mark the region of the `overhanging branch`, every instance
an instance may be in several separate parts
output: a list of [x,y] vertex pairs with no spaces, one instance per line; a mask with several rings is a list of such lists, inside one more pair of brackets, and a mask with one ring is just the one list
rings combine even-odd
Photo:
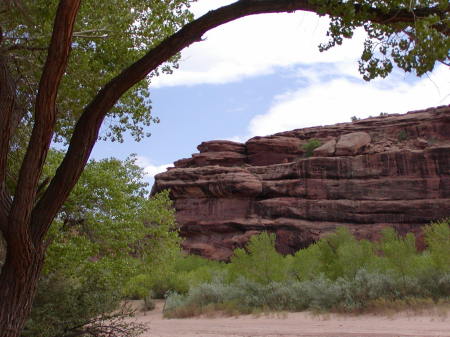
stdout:
[[[230,5],[211,11],[190,23],[152,49],[143,57],[131,65],[104,86],[85,109],[77,123],[65,157],[48,188],[34,210],[32,222],[36,224],[40,232],[36,232],[36,240],[40,239],[77,181],[88,159],[92,149],[98,137],[99,130],[105,116],[124,93],[163,63],[186,47],[197,41],[201,41],[203,36],[207,31],[231,21],[250,15],[269,13],[275,13],[301,11],[315,12],[319,10],[318,5],[306,0],[240,0]],[[415,15],[442,14],[443,10],[436,8],[419,9],[412,13],[409,9],[403,9],[390,13],[385,13],[374,8],[369,10],[372,22],[383,23],[406,22],[414,23]],[[355,11],[362,10],[356,6]],[[448,12],[450,5],[444,12]]]

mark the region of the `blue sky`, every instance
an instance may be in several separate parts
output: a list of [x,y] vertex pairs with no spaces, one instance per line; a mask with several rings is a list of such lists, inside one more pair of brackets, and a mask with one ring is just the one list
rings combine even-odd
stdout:
[[[261,15],[245,18],[220,27],[206,34],[206,40],[183,50],[179,69],[173,75],[164,75],[152,80],[151,98],[154,115],[160,118],[161,123],[150,127],[151,137],[137,143],[127,138],[124,144],[97,142],[91,157],[97,159],[114,156],[123,159],[132,152],[138,155],[140,165],[146,169],[148,182],[152,182],[154,174],[162,171],[175,160],[188,157],[196,151],[196,146],[203,141],[222,139],[242,141],[257,135],[261,136],[296,128],[350,121],[351,116],[365,117],[383,112],[397,113],[450,103],[450,84],[449,67],[439,65],[432,73],[420,78],[397,71],[386,79],[368,83],[362,80],[357,70],[357,61],[362,49],[364,34],[359,32],[342,46],[321,54],[316,45],[326,41],[327,20],[308,13]],[[234,1],[230,0],[200,0],[192,6],[196,16]]]

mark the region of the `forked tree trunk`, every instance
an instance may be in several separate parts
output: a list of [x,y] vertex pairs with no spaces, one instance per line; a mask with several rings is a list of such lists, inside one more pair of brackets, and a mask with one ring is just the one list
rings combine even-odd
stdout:
[[[56,199],[52,200],[53,212],[42,212],[36,216],[39,221],[33,221],[33,208],[36,202],[36,194],[42,170],[53,135],[56,121],[56,100],[59,86],[66,69],[70,53],[74,26],[81,0],[59,0],[47,56],[38,87],[34,109],[34,123],[29,142],[20,170],[13,199],[6,191],[5,181],[10,138],[14,122],[14,115],[16,90],[8,70],[7,61],[0,53],[0,229],[3,233],[7,244],[6,260],[0,275],[0,337],[20,337],[25,321],[30,313],[44,259],[46,245],[43,240],[56,213],[71,191],[66,191],[62,200]],[[0,47],[3,35],[0,28]],[[79,176],[72,179],[75,183]]]
[[27,261],[21,261],[18,257],[15,261],[8,256],[3,267],[0,277],[0,304],[0,337],[20,337],[25,323],[31,311],[32,304],[43,263],[43,254],[41,252],[33,255],[31,260]]

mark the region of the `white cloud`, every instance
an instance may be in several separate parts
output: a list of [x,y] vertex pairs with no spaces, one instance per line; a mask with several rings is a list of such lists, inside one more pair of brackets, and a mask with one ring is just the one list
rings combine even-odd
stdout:
[[234,136],[232,137],[224,139],[227,140],[235,142],[244,143],[251,137],[245,136]]
[[137,165],[143,168],[145,173],[145,177],[147,181],[151,184],[153,184],[154,178],[155,175],[159,173],[164,172],[166,171],[168,167],[173,167],[173,163],[160,165],[156,165],[152,164],[151,160],[144,156],[137,156]]
[[[320,53],[318,49],[318,44],[327,40],[325,35],[328,25],[328,20],[307,12],[296,12],[298,13],[265,14],[246,17],[219,27],[205,34],[206,40],[195,44],[183,51],[179,69],[171,75],[165,75],[152,79],[153,87],[200,84],[204,83],[215,84],[237,81],[248,77],[273,73],[277,67],[285,67],[300,63],[305,64],[311,64],[319,62],[339,62],[345,60],[358,58],[362,47],[363,33],[358,32],[353,39],[344,41],[343,46],[337,47],[328,52]],[[209,10],[234,1],[225,1],[203,0],[193,4],[194,13],[201,14]]]
[[[292,78],[294,89],[274,98],[271,108],[265,113],[254,117],[250,122],[248,136],[237,135],[230,140],[241,141],[256,135],[265,135],[297,128],[350,121],[351,116],[365,117],[383,112],[397,113],[450,103],[450,86],[447,66],[438,67],[433,74],[418,81],[410,81],[406,75],[394,74],[383,80],[364,82],[357,70],[357,60],[362,49],[365,33],[359,29],[352,39],[344,41],[343,45],[323,53],[319,52],[317,45],[327,39],[328,20],[306,12],[256,15],[237,20],[212,30],[205,35],[206,40],[195,44],[183,51],[179,70],[172,75],[166,75],[153,79],[152,85],[156,87],[204,84],[218,84],[237,81],[250,77],[274,73],[281,67],[293,69]],[[233,2],[236,0],[201,0],[193,4],[193,11],[197,17],[208,11]]]
[[[271,107],[267,113],[255,116],[251,121],[249,127],[249,137],[266,135],[298,128],[331,124],[350,121],[351,116],[366,117],[370,115],[377,116],[380,112],[399,113],[440,105],[450,104],[450,80],[448,67],[440,66],[428,77],[409,83],[401,76],[395,74],[387,79],[374,81],[367,83],[356,77],[349,76],[353,72],[344,64],[337,64],[332,67],[326,67],[321,70],[316,67],[312,70],[303,70],[297,74],[309,84],[305,87],[287,92],[275,98]],[[333,78],[325,81],[320,77],[325,73]]]

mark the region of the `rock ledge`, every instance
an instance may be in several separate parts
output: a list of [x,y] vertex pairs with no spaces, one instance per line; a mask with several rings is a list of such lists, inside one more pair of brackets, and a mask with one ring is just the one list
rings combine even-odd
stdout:
[[[417,234],[419,245],[423,244],[420,227],[434,220],[450,216],[450,105],[399,115],[391,115],[328,126],[299,129],[264,137],[254,137],[244,144],[228,141],[209,141],[199,145],[199,153],[175,163],[175,167],[156,176],[152,194],[170,187],[186,250],[214,259],[227,260],[235,248],[243,246],[251,236],[262,231],[276,232],[278,250],[283,253],[292,253],[308,245],[341,225],[346,225],[359,237],[377,239],[381,227],[392,226],[402,233],[411,231]],[[312,157],[305,157],[304,146],[312,139],[319,140],[322,145],[314,150]]]

